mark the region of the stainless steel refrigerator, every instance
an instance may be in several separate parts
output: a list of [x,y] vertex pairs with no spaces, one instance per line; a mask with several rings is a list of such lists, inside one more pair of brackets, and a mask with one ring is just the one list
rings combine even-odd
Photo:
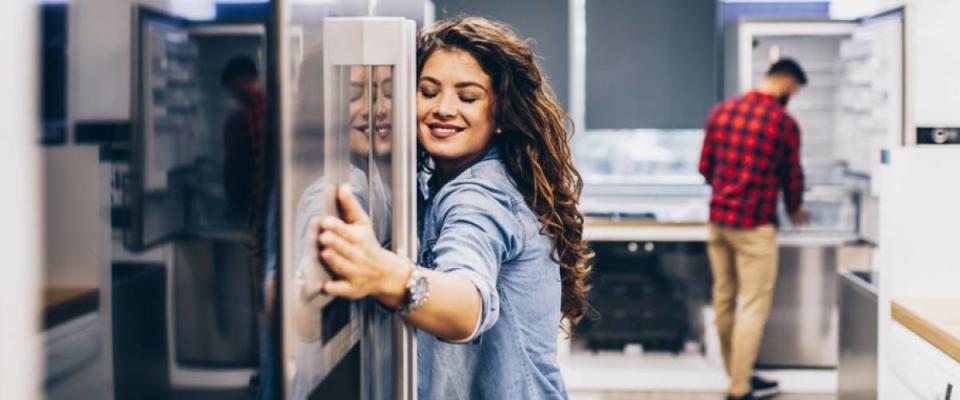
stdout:
[[[339,184],[350,183],[371,217],[382,246],[412,260],[416,253],[416,154],[415,115],[416,29],[429,21],[427,0],[374,0],[287,0],[271,2],[262,22],[247,24],[190,21],[142,6],[134,8],[130,142],[111,145],[113,154],[128,152],[130,160],[113,166],[121,184],[113,206],[123,245],[112,251],[129,260],[147,260],[160,270],[156,293],[139,293],[157,303],[151,351],[131,348],[121,354],[135,367],[150,356],[150,368],[117,369],[115,381],[134,392],[118,391],[117,397],[167,397],[166,389],[241,390],[250,387],[272,395],[264,398],[312,399],[415,399],[415,335],[402,320],[373,301],[333,299],[312,290],[331,275],[317,260],[306,232],[311,218],[339,214],[331,192]],[[231,210],[225,189],[225,121],[234,110],[219,74],[225,60],[239,54],[255,60],[266,99],[261,122],[269,143],[264,211],[251,222]]]
[[373,220],[376,235],[384,247],[412,260],[415,256],[416,235],[415,36],[418,22],[423,22],[424,2],[391,3],[391,9],[377,8],[374,1],[362,16],[344,16],[328,5],[293,1],[278,5],[277,31],[280,145],[282,267],[279,280],[282,309],[282,353],[283,384],[286,398],[301,399],[355,398],[372,399],[415,399],[415,345],[413,331],[398,317],[370,299],[357,301],[334,299],[319,293],[316,287],[331,276],[318,261],[309,229],[311,219],[338,213],[333,193],[338,185],[348,183]]
[[801,153],[807,178],[806,205],[812,216],[811,225],[804,227],[791,227],[783,217],[780,264],[772,310],[757,362],[763,366],[830,368],[837,366],[838,357],[837,279],[839,267],[838,248],[864,245],[870,253],[874,251],[879,223],[875,207],[870,206],[878,201],[878,183],[882,179],[883,151],[901,144],[904,130],[904,12],[902,8],[857,20],[836,21],[741,20],[725,32],[725,92],[728,97],[757,87],[770,64],[780,58],[789,57],[797,60],[807,72],[809,84],[791,100],[787,110],[797,120],[801,130]]

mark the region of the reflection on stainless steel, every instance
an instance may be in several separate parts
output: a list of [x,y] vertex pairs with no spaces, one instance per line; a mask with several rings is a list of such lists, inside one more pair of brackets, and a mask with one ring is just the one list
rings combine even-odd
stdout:
[[326,114],[325,130],[323,148],[313,150],[325,153],[323,169],[315,171],[316,175],[300,197],[295,219],[296,232],[293,236],[297,242],[293,285],[299,294],[293,305],[297,338],[294,357],[296,369],[292,390],[293,398],[307,398],[360,341],[361,317],[360,304],[340,299],[335,300],[323,295],[317,295],[322,284],[333,277],[318,260],[315,244],[309,229],[311,220],[328,215],[337,215],[335,192],[338,185],[349,183],[360,202],[369,212],[369,154],[371,147],[366,131],[370,117],[371,90],[367,66],[343,66],[335,68],[332,79],[324,81],[330,95],[323,99],[331,113]]
[[[386,248],[391,244],[392,197],[381,169],[390,170],[392,146],[392,68],[388,66],[354,66],[342,66],[336,74],[341,80],[332,83],[338,87],[336,101],[347,106],[333,108],[347,113],[333,115],[340,121],[332,123],[347,132],[327,136],[326,149],[341,149],[334,154],[346,155],[347,175],[342,177],[343,168],[326,162],[327,169],[323,175],[310,184],[302,195],[296,216],[296,223],[299,241],[296,280],[300,293],[300,303],[295,305],[296,327],[299,337],[295,358],[296,372],[293,389],[294,397],[306,396],[316,388],[357,344],[361,343],[361,365],[365,366],[365,393],[380,393],[376,398],[387,398],[393,391],[391,370],[393,365],[393,316],[383,310],[371,300],[352,302],[340,299],[333,300],[319,293],[318,287],[332,276],[318,261],[308,229],[312,219],[327,215],[337,215],[332,197],[335,185],[349,182],[355,195],[374,221],[374,232]],[[336,159],[328,154],[328,160]]]
[[[289,42],[303,45],[303,54],[287,51],[294,75],[285,79],[287,98],[294,112],[288,112],[290,131],[285,132],[283,166],[285,196],[284,219],[293,239],[284,279],[286,288],[283,295],[288,318],[284,323],[287,352],[284,356],[287,393],[291,398],[397,398],[409,385],[399,379],[409,346],[403,347],[401,321],[371,299],[352,301],[331,298],[319,292],[321,285],[333,277],[318,260],[316,245],[311,236],[310,221],[319,217],[339,214],[334,195],[338,185],[348,182],[372,219],[376,236],[384,247],[406,254],[411,253],[395,240],[397,227],[411,227],[406,201],[399,215],[394,208],[395,189],[414,193],[405,187],[411,180],[405,179],[394,185],[398,171],[410,171],[414,158],[394,156],[414,152],[410,139],[396,140],[395,132],[407,132],[412,139],[412,127],[407,121],[412,104],[413,26],[405,20],[315,19],[316,13],[289,17],[309,24],[299,29],[289,29],[288,33],[300,35]],[[359,30],[372,29],[362,44],[343,38],[360,39]]]
[[760,366],[791,367],[818,367],[831,368],[836,366],[837,356],[837,249],[842,243],[831,246],[781,246],[779,268],[772,307],[757,361]]
[[839,313],[840,323],[838,376],[839,380],[838,394],[841,399],[862,400],[877,399],[877,383],[878,322],[877,283],[874,276],[868,273],[843,270],[840,274],[839,301],[840,309]]

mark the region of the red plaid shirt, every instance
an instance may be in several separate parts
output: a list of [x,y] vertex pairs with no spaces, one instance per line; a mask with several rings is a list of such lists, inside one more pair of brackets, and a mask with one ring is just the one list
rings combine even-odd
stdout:
[[774,97],[755,91],[723,101],[712,109],[705,128],[705,136],[699,168],[701,173],[712,187],[710,207],[710,219],[713,224],[734,228],[747,229],[769,224],[777,224],[777,203],[779,191],[783,191],[787,211],[791,213],[799,209],[803,201],[804,178],[800,160],[800,134],[798,125]]
[[229,201],[235,206],[248,211],[255,227],[262,227],[265,220],[269,181],[267,161],[268,157],[268,140],[265,129],[266,97],[262,91],[256,91],[247,102],[229,116],[223,134],[223,139],[225,146],[224,183]]

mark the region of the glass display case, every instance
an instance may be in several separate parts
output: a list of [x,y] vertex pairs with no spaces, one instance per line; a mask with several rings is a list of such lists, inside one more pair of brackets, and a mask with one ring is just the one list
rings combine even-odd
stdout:
[[575,160],[584,180],[584,190],[580,206],[587,217],[602,218],[644,220],[663,222],[705,222],[708,218],[709,189],[698,170],[700,151],[703,139],[703,130],[666,130],[639,129],[635,130],[602,130],[588,131],[574,137],[573,150]]

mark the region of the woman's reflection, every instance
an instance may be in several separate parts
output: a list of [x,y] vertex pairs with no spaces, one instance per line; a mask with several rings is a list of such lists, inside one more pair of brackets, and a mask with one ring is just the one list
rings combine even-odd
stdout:
[[[388,66],[349,66],[349,83],[344,88],[347,115],[342,116],[344,123],[339,125],[347,129],[346,135],[326,135],[325,140],[343,144],[330,147],[346,149],[347,157],[331,154],[324,155],[348,165],[344,174],[338,175],[339,167],[326,171],[306,188],[300,198],[296,214],[296,267],[294,288],[297,292],[293,315],[298,342],[294,358],[296,365],[293,393],[295,398],[305,398],[323,379],[345,350],[359,338],[360,305],[347,303],[330,303],[330,299],[319,291],[322,285],[330,276],[327,270],[317,262],[316,245],[308,237],[312,221],[322,216],[336,213],[334,195],[337,183],[350,183],[355,195],[377,221],[376,228],[378,239],[386,246],[390,244],[391,196],[389,188],[392,145],[392,105],[393,89],[392,68]],[[374,321],[375,328],[384,324]]]
[[389,213],[391,201],[390,196],[391,170],[390,166],[392,149],[393,69],[389,66],[353,66],[351,70],[350,132],[351,164],[369,175],[369,195],[363,197],[371,212],[377,222],[377,233],[381,243],[385,246],[389,243]]

